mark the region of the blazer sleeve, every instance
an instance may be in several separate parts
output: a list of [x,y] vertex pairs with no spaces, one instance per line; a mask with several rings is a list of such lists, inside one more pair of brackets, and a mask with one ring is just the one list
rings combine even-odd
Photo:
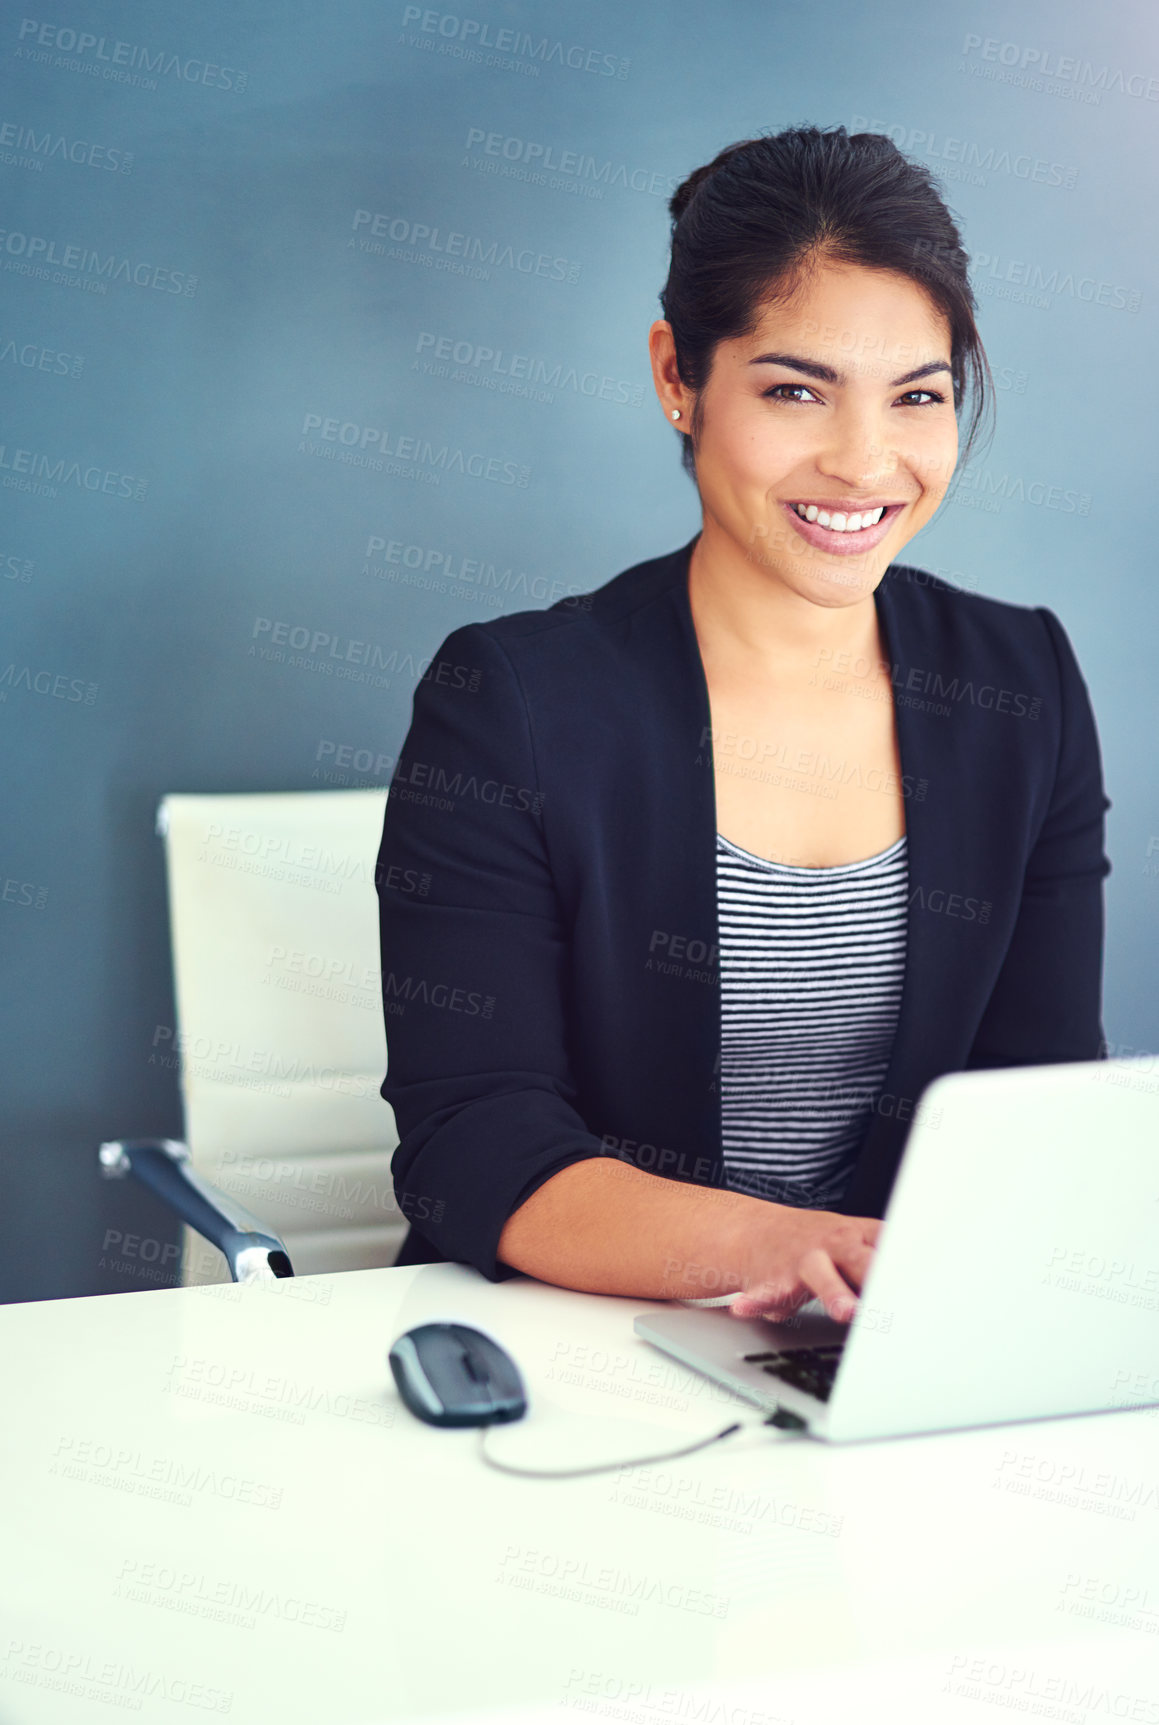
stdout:
[[467,624],[448,635],[415,692],[411,722],[392,780],[376,867],[388,1071],[380,1092],[393,1108],[400,1140],[391,1165],[399,1208],[445,1259],[469,1263],[494,1282],[516,1273],[496,1259],[499,1237],[510,1214],[546,1180],[572,1162],[606,1153],[575,1108],[576,1090],[568,1065],[565,996],[570,946],[544,840],[543,803],[527,706],[514,666],[502,645],[480,624]]
[[969,1068],[1059,1063],[1104,1058],[1106,1050],[1101,1017],[1104,922],[1103,883],[1112,866],[1105,853],[1105,811],[1112,806],[1104,791],[1099,744],[1090,698],[1069,639],[1057,617],[1046,607],[1037,607],[1058,664],[1061,735],[1052,796],[1026,865],[1021,901],[1011,941],[965,1065]]

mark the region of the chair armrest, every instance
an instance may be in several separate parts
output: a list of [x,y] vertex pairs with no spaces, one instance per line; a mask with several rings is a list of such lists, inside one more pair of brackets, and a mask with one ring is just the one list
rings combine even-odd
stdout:
[[99,1148],[100,1169],[105,1178],[120,1178],[132,1174],[173,1208],[182,1220],[222,1252],[235,1282],[266,1281],[290,1277],[294,1274],[284,1243],[235,1200],[214,1187],[193,1169],[186,1144],[163,1138],[103,1142]]

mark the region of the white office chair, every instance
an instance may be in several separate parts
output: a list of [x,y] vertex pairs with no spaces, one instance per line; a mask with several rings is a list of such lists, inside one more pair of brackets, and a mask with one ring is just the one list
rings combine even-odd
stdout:
[[180,1067],[186,1140],[113,1140],[99,1147],[102,1171],[109,1177],[134,1173],[175,1207],[185,1223],[182,1273],[185,1284],[392,1265],[408,1226],[394,1199],[389,1163],[398,1138],[392,1111],[378,1092],[387,1068],[374,871],[386,805],[386,790],[165,796],[158,809],[157,828],[166,841],[177,1024],[154,1029],[152,1059]]

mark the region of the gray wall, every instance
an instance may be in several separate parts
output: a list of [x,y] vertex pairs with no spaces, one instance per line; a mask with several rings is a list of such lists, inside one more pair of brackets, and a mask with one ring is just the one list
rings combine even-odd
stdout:
[[[954,19],[925,0],[773,0],[481,4],[456,13],[358,0],[203,0],[196,6],[71,0],[42,15],[6,7],[0,28],[2,74],[0,705],[5,771],[0,937],[5,977],[1,1299],[35,1299],[151,1285],[142,1268],[114,1269],[108,1230],[140,1230],[159,1247],[177,1236],[152,1200],[96,1180],[93,1149],[101,1137],[182,1130],[175,1072],[150,1062],[157,1026],[173,1025],[163,860],[152,817],[163,792],[386,784],[389,767],[320,780],[332,745],[392,758],[403,741],[417,666],[452,627],[597,586],[634,561],[675,548],[698,527],[698,504],[651,390],[645,337],[665,272],[670,188],[729,141],[800,121],[884,130],[940,174],[974,257],[985,339],[1000,386],[997,440],[906,557],[984,593],[1054,608],[1073,639],[1100,720],[1110,811],[1105,1030],[1117,1052],[1159,1046],[1156,945],[1159,887],[1154,470],[1159,25],[1151,5],[971,4]],[[379,669],[364,683],[326,675],[327,644],[298,664],[250,655],[279,625],[349,644]],[[518,354],[551,378],[526,395],[494,387]],[[353,437],[370,465],[347,463]]]

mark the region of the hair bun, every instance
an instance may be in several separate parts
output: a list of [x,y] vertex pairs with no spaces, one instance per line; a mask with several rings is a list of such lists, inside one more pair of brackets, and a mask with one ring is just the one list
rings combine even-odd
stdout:
[[682,217],[701,185],[729,160],[740,152],[745,151],[754,140],[742,140],[725,148],[710,162],[694,170],[676,189],[669,201],[668,208],[674,223]]

